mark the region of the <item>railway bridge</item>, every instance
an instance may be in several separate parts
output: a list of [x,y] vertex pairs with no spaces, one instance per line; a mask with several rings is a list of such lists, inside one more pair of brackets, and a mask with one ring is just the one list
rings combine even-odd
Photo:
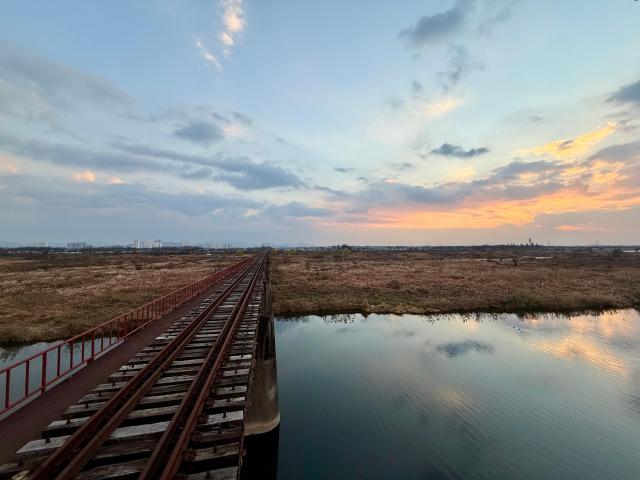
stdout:
[[0,478],[42,479],[230,479],[241,478],[245,436],[271,431],[279,424],[273,321],[271,310],[268,251],[241,261],[221,271],[75,337],[52,346],[0,371],[0,392],[3,396],[0,425],[4,465],[0,466]]

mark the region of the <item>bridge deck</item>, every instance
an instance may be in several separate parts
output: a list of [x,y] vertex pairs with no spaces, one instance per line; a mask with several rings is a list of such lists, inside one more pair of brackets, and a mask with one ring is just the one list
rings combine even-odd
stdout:
[[177,475],[190,479],[237,478],[241,467],[247,399],[255,353],[260,309],[263,300],[265,257],[260,257],[245,270],[226,279],[196,307],[163,331],[147,346],[130,358],[104,381],[65,409],[64,413],[42,431],[42,438],[30,441],[17,451],[17,462],[0,466],[0,478],[9,478],[18,472],[24,478],[172,478]]

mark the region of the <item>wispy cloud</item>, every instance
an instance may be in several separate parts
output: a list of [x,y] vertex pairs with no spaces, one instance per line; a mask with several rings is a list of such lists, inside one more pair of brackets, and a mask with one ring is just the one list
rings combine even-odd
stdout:
[[128,95],[106,79],[71,67],[65,64],[50,60],[34,52],[0,41],[0,114],[15,118],[40,122],[59,131],[62,129],[61,118],[65,113],[81,111],[89,107],[98,107],[117,111],[129,106],[131,101]]
[[452,111],[455,110],[463,104],[463,102],[461,98],[447,96],[436,100],[424,100],[417,103],[411,111],[411,114],[420,117],[432,118],[439,117]]
[[207,62],[215,66],[216,68],[221,69],[221,65],[217,57],[207,49],[200,39],[195,39],[195,44],[202,58]]
[[437,73],[436,77],[441,84],[445,92],[447,92],[458,84],[466,75],[475,70],[482,70],[484,67],[483,63],[476,59],[472,58],[465,47],[461,46],[455,46],[450,49],[450,56],[449,65],[446,70]]
[[246,25],[244,14],[243,0],[219,0],[218,4],[221,20],[220,19],[221,27],[218,32],[217,37],[218,44],[216,48],[211,49],[199,38],[195,38],[195,45],[201,56],[206,62],[215,66],[218,70],[222,70],[222,66],[221,57],[228,58],[232,49],[237,43]]
[[232,47],[235,45],[241,33],[244,29],[246,24],[244,16],[243,4],[242,0],[221,0],[220,5],[222,12],[222,20],[223,28],[219,33],[218,37],[223,46],[223,53],[225,57],[229,55]]

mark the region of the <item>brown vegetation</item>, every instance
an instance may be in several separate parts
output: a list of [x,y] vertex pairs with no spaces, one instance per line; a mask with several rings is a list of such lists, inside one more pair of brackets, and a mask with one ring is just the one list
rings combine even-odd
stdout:
[[273,308],[275,314],[286,316],[310,314],[349,312],[372,313],[434,313],[483,311],[487,312],[574,311],[632,307],[640,305],[640,256],[633,254],[616,255],[581,252],[551,254],[551,258],[535,258],[535,252],[522,256],[509,252],[484,253],[481,258],[474,252],[445,254],[377,252],[340,251],[307,253],[280,252],[273,256]]
[[68,337],[199,279],[240,259],[236,255],[172,254],[58,254],[0,257],[0,343],[50,340]]

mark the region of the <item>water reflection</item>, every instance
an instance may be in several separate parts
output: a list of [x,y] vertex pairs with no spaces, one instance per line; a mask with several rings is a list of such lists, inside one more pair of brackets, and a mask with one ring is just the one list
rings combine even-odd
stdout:
[[439,352],[446,354],[450,358],[462,356],[472,351],[482,354],[491,354],[494,352],[494,348],[490,343],[468,339],[460,342],[450,342],[438,345],[436,348]]
[[640,315],[634,310],[581,315],[463,315],[401,316],[390,315],[306,317],[304,322],[280,321],[276,324],[281,425],[279,433],[278,478],[408,478],[538,479],[543,478],[640,478]]
[[277,478],[278,462],[279,428],[276,428],[269,433],[246,437],[244,445],[247,454],[243,460],[241,480],[274,480]]

